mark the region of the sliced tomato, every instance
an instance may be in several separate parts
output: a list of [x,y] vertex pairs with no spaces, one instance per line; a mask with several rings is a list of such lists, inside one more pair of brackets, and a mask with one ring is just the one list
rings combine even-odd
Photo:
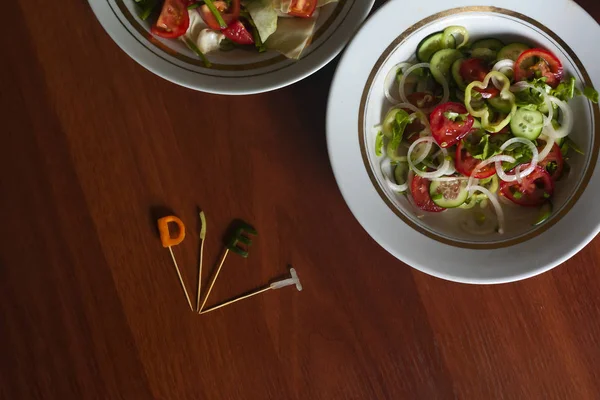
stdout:
[[486,64],[484,60],[479,58],[471,58],[462,62],[460,66],[459,72],[463,80],[468,84],[474,81],[483,81],[485,77],[490,71]]
[[[477,165],[483,161],[473,158],[471,154],[465,149],[463,141],[461,141],[457,144],[455,159],[455,167],[457,171],[466,176],[470,177],[473,173]],[[485,179],[495,175],[495,167],[493,163],[487,165],[480,169],[474,174],[474,178],[479,179]]]
[[288,14],[297,17],[308,18],[312,16],[316,8],[317,4],[317,0],[292,0]]
[[154,35],[166,38],[176,38],[182,36],[187,30],[190,23],[186,0],[165,0],[159,17],[156,23],[152,26],[151,31]]
[[559,84],[563,76],[563,67],[561,62],[554,54],[547,50],[539,48],[533,48],[522,53],[515,62],[514,75],[516,81],[521,81],[539,77],[545,77],[548,85],[554,88]]
[[445,210],[445,209],[435,204],[431,198],[430,193],[430,187],[431,181],[425,178],[419,176],[415,174],[412,178],[410,186],[411,188],[411,194],[413,199],[416,206],[422,210],[430,212],[440,212]]
[[236,43],[243,45],[247,45],[254,44],[254,40],[252,35],[242,23],[238,20],[231,23],[226,29],[222,30],[222,32],[227,38]]
[[433,93],[429,92],[415,92],[407,95],[407,100],[412,104],[420,109],[425,109],[430,108],[436,105],[439,101]]
[[[538,165],[542,166],[549,173],[552,180],[557,181],[561,177],[564,165],[564,162],[560,148],[555,142],[550,152],[545,159],[541,161]],[[537,148],[540,152],[544,146]]]
[[[540,206],[552,196],[554,189],[554,185],[549,173],[542,166],[537,165],[533,172],[527,176],[523,178],[521,183],[516,182],[507,182],[503,181],[500,186],[501,194],[516,204],[523,206],[532,207]],[[523,164],[520,170],[525,170],[530,164]]]
[[[473,118],[468,112],[464,105],[459,103],[449,102],[436,107],[430,115],[430,123],[432,134],[439,146],[445,148],[453,145],[463,138],[470,132],[474,122]],[[454,113],[460,114],[467,117],[460,117],[453,121],[447,114]]]
[[[466,85],[474,81],[478,81],[482,82],[490,71],[485,61],[479,58],[471,58],[462,62],[459,72]],[[490,98],[498,96],[500,92],[497,88],[491,86],[485,89],[477,88],[473,89],[481,94],[484,99]]]
[[[217,0],[219,1],[213,1],[215,8],[220,12],[223,19],[229,28],[230,24],[238,19],[240,14],[240,0],[232,0],[229,8],[227,7],[227,3],[224,1]],[[223,29],[217,21],[217,20],[213,14],[207,6],[203,4],[198,10],[202,18],[209,28],[215,30],[219,30]]]

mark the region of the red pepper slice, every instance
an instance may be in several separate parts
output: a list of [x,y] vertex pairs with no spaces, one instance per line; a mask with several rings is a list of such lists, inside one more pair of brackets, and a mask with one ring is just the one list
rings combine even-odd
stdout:
[[559,84],[563,76],[563,67],[560,61],[554,54],[547,50],[539,48],[533,48],[522,53],[515,63],[515,71],[514,75],[516,81],[521,81],[539,77],[545,77],[548,85],[554,88]]

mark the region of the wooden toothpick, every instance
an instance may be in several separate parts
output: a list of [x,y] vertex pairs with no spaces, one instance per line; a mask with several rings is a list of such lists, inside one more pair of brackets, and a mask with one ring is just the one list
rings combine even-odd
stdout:
[[205,217],[204,212],[200,211],[199,215],[201,223],[201,228],[199,237],[200,243],[199,267],[198,270],[198,282],[197,299],[196,308],[199,313],[200,311],[200,304],[202,281],[202,272],[203,258],[204,246],[206,234],[206,221]]
[[229,248],[226,248],[224,252],[219,265],[212,279],[208,289],[207,293],[201,306],[200,305],[199,313],[202,314],[202,310],[207,301],[209,297],[213,287],[216,281],[224,263],[227,257],[229,252]]
[[[184,291],[186,298],[191,310],[193,311],[193,307],[187,290],[176,259],[173,252],[172,247],[181,243],[185,237],[185,227],[182,221],[174,215],[158,219],[158,227],[163,247],[168,248],[177,273],[181,285]],[[177,224],[179,229],[179,233],[177,237],[171,238],[168,225],[170,222]]]
[[287,286],[295,285],[298,291],[302,291],[302,286],[300,282],[299,278],[294,268],[290,268],[290,278],[275,282],[271,283],[269,286],[261,288],[246,294],[240,296],[230,300],[218,305],[212,307],[200,312],[200,314],[205,314],[235,303],[249,298],[260,294],[270,290],[280,289]]

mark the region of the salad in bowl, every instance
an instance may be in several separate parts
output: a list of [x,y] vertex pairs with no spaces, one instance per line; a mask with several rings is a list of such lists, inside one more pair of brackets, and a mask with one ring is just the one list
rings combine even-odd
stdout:
[[151,34],[162,39],[181,40],[201,59],[206,67],[211,67],[210,53],[231,51],[236,48],[247,49],[260,53],[270,50],[277,51],[290,59],[298,59],[310,42],[315,30],[320,8],[338,0],[165,0],[161,2],[157,0],[135,0],[140,18],[152,22]]
[[571,135],[575,117],[571,104],[575,97],[598,103],[598,92],[590,87],[580,88],[575,77],[567,75],[558,56],[548,49],[524,40],[508,41],[493,37],[471,40],[468,30],[456,24],[422,38],[410,60],[392,66],[384,81],[384,93],[388,103],[381,122],[374,127],[374,151],[386,186],[395,193],[406,198],[420,217],[455,209],[460,211],[459,227],[470,234],[503,234],[506,229],[505,209],[513,207],[532,209],[536,212],[529,225],[541,225],[552,216],[554,198],[561,189],[561,182],[570,180],[571,160],[582,156],[583,152]]

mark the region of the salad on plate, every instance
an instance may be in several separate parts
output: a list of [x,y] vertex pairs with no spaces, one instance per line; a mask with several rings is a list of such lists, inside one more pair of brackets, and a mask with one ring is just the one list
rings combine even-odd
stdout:
[[244,48],[263,53],[268,50],[278,51],[290,59],[298,59],[309,44],[314,32],[320,8],[338,0],[163,0],[135,0],[141,20],[149,20],[152,24],[151,33],[157,37],[182,40],[209,68],[211,64],[206,54],[217,51],[229,51],[235,48]]
[[[385,96],[392,105],[380,125],[376,126],[375,148],[385,182],[392,191],[404,194],[420,212],[439,213],[451,208],[464,209],[463,228],[472,233],[504,233],[504,205],[539,208],[540,212],[533,224],[542,224],[552,214],[552,202],[558,183],[569,176],[569,158],[583,152],[570,137],[574,119],[569,101],[576,96],[584,95],[592,102],[598,103],[598,92],[590,87],[579,89],[575,78],[566,75],[560,59],[550,51],[523,43],[505,43],[495,37],[470,42],[468,30],[461,26],[450,26],[423,39],[418,46],[413,59],[394,66],[385,79]],[[484,212],[488,207],[494,210],[495,218]]]

